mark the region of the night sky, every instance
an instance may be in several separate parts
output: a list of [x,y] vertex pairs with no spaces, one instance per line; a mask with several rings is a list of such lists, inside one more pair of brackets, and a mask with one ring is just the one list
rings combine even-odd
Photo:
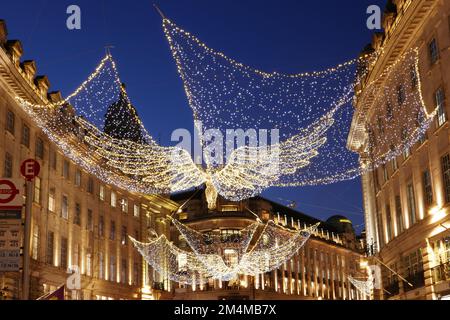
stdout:
[[[39,74],[47,74],[52,85],[50,90],[61,90],[64,96],[75,89],[94,69],[104,55],[106,45],[113,45],[112,53],[118,65],[122,81],[126,82],[129,95],[148,131],[164,145],[170,145],[170,135],[175,128],[193,129],[193,118],[172,56],[161,26],[161,19],[152,6],[152,1],[136,0],[121,1],[115,0],[78,1],[52,0],[16,0],[3,2],[0,18],[6,20],[10,39],[21,39],[24,49],[24,59],[36,60]],[[209,46],[226,54],[234,59],[261,70],[294,73],[324,69],[356,57],[365,45],[370,42],[372,32],[366,28],[366,10],[369,5],[376,4],[384,7],[385,0],[319,0],[315,1],[307,0],[159,0],[158,4],[168,18],[198,37]],[[296,188],[276,188],[268,190],[264,195],[277,202],[287,204],[286,200],[297,201],[297,209],[321,219],[325,219],[336,214],[341,214],[351,219],[360,232],[364,223],[360,179],[328,186]],[[80,5],[82,13],[82,30],[69,31],[66,27],[66,8],[72,4]]]

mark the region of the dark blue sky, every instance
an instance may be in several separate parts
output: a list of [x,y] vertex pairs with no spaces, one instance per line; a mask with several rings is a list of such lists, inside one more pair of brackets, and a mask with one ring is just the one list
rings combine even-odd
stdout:
[[[122,80],[127,83],[127,90],[149,132],[164,144],[169,144],[172,131],[177,128],[192,128],[192,114],[161,26],[161,20],[148,0],[70,0],[16,0],[3,3],[0,18],[6,20],[11,39],[21,39],[24,49],[24,58],[36,60],[39,74],[48,74],[53,90],[61,90],[65,96],[78,86],[92,71],[104,55],[104,46],[109,44],[115,46],[112,52],[118,65]],[[210,46],[237,60],[262,70],[292,73],[323,69],[354,58],[370,40],[371,31],[366,28],[366,10],[369,5],[376,4],[384,6],[385,0],[257,0],[161,0],[157,2],[166,16]],[[356,226],[364,223],[360,179],[322,187],[290,188],[277,188],[266,191],[265,196],[283,203],[279,198],[297,201],[298,209],[324,220],[333,214],[343,214],[353,220]],[[72,4],[80,5],[82,12],[82,30],[70,32],[66,27],[66,8]]]

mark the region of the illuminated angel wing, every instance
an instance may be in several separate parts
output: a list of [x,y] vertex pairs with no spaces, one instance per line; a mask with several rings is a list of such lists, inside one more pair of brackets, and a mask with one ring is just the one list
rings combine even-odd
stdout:
[[146,261],[150,265],[159,273],[168,277],[170,280],[191,285],[207,282],[207,277],[201,275],[207,274],[207,270],[204,265],[204,264],[199,261],[195,254],[180,249],[174,245],[164,235],[151,242],[147,243],[142,243],[131,237],[130,238],[136,248]]
[[255,276],[269,272],[279,267],[294,256],[304,245],[317,228],[318,224],[302,230],[294,231],[287,230],[280,226],[276,225],[273,221],[269,221],[251,250],[244,254],[239,264],[239,273]]
[[346,277],[348,278],[349,282],[353,284],[357,290],[366,295],[369,296],[371,295],[374,288],[374,283],[373,279],[369,279],[365,281],[357,280],[351,276]]
[[271,186],[283,176],[295,174],[300,169],[309,165],[312,159],[319,154],[319,148],[323,146],[327,140],[327,131],[331,128],[334,123],[333,114],[328,114],[312,125],[286,141],[269,146],[252,147],[246,146],[240,147],[233,151],[225,166],[221,169],[211,173],[211,182],[220,194],[231,200],[239,200],[245,197],[250,197],[260,193],[264,189]]
[[[85,140],[95,151],[99,158],[105,160],[105,164],[111,167],[119,170],[125,174],[136,178],[155,189],[172,192],[180,191],[196,187],[204,183],[206,179],[205,173],[198,168],[193,161],[189,153],[184,149],[176,147],[162,147],[152,140],[146,144],[136,143],[128,140],[116,139],[109,136],[91,126],[87,132]],[[87,126],[90,124],[86,123],[83,125]]]

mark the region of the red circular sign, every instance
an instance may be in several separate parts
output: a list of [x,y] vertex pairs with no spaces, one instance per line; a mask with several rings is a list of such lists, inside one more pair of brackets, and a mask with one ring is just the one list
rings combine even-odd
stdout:
[[29,181],[33,179],[37,176],[39,175],[40,169],[40,165],[37,161],[33,159],[30,159],[23,162],[20,168],[21,174]]
[[[15,197],[19,194],[19,190],[16,187],[14,183],[8,180],[0,180],[0,204],[6,204],[14,200]],[[2,199],[1,195],[7,195],[7,197]],[[6,184],[6,188],[2,186]]]

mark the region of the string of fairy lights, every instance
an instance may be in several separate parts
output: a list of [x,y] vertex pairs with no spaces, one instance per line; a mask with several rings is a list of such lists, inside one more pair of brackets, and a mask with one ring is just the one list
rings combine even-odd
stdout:
[[[61,101],[38,104],[17,97],[18,102],[43,131],[67,156],[85,170],[107,183],[129,191],[146,194],[178,192],[205,184],[209,209],[213,210],[219,195],[230,200],[238,201],[258,194],[272,186],[297,186],[327,184],[354,178],[368,171],[373,170],[406,152],[424,135],[438,112],[438,108],[427,109],[422,94],[418,48],[408,50],[371,82],[364,83],[368,69],[360,69],[361,65],[371,65],[380,53],[366,55],[323,71],[295,74],[269,73],[242,64],[211,48],[167,19],[163,19],[163,27],[197,125],[201,123],[204,130],[214,129],[223,132],[229,129],[278,129],[281,141],[269,145],[265,144],[237,146],[226,158],[226,162],[221,164],[207,146],[206,137],[201,134],[204,162],[201,166],[195,164],[189,151],[179,147],[166,147],[158,145],[145,128],[120,79],[116,64],[109,52],[91,75],[71,94]],[[235,241],[224,241],[220,236],[211,234],[206,237],[175,220],[171,220],[190,247],[190,251],[179,249],[164,236],[157,237],[147,244],[133,241],[139,251],[158,272],[174,281],[193,284],[203,283],[208,279],[231,280],[239,274],[258,275],[276,269],[300,249],[317,226],[294,231],[282,228],[272,221],[264,224],[259,220],[241,231]],[[374,116],[365,117],[363,137],[366,141],[364,149],[349,151],[346,140],[354,122],[359,119],[359,109]],[[357,102],[359,107],[355,112],[352,104]]]
[[[422,95],[418,48],[408,50],[371,82],[365,85],[363,81],[371,65],[384,51],[366,55],[325,71],[296,74],[268,73],[249,67],[211,48],[190,33],[185,31],[168,19],[163,19],[163,26],[194,115],[204,128],[218,128],[223,131],[229,128],[278,128],[285,139],[296,135],[303,127],[320,125],[319,119],[325,114],[330,114],[334,121],[322,137],[327,140],[315,150],[317,154],[311,157],[306,166],[296,166],[296,156],[289,153],[280,163],[293,164],[288,172],[280,172],[276,181],[272,181],[267,185],[284,187],[328,184],[355,178],[366,172],[384,164],[408,150],[422,137],[436,115],[437,107],[428,112]],[[359,98],[363,103],[360,108],[382,116],[377,121],[382,125],[375,125],[366,120],[364,133],[367,139],[377,130],[383,130],[366,144],[370,150],[358,150],[359,154],[347,149],[347,140],[355,112],[352,102],[361,93],[353,91],[362,85],[366,87]],[[230,196],[230,190],[221,186],[220,181],[216,181],[215,186],[221,194],[226,193],[232,199],[248,196],[247,190],[239,190]],[[222,167],[207,162],[211,171],[222,171]],[[361,64],[369,67],[361,69]],[[255,192],[262,191],[255,187]]]
[[373,278],[369,272],[369,277],[368,279],[363,281],[361,280],[355,279],[355,278],[351,276],[347,276],[348,279],[351,284],[360,292],[367,297],[371,297],[372,294],[375,286]]
[[143,243],[131,238],[134,245],[149,264],[166,278],[179,283],[193,285],[205,283],[211,280],[230,281],[237,279],[239,275],[257,276],[269,272],[278,268],[286,261],[292,258],[316,230],[318,225],[302,228],[287,229],[271,220],[266,223],[258,220],[233,235],[213,234],[203,234],[181,223],[177,220],[169,217],[189,246],[189,250],[182,250],[174,245],[163,235],[147,243]]
[[[142,193],[177,192],[206,184],[209,206],[213,209],[218,195],[236,201],[253,196],[272,186],[297,186],[326,184],[354,178],[389,161],[405,152],[424,135],[436,114],[437,109],[428,112],[423,101],[417,49],[409,50],[357,95],[363,109],[379,115],[375,123],[366,123],[367,148],[356,153],[348,150],[346,142],[355,112],[351,103],[355,98],[354,87],[362,86],[366,71],[358,69],[358,65],[369,65],[378,55],[366,55],[323,71],[289,75],[275,72],[269,73],[250,68],[212,49],[165,18],[163,26],[195,118],[200,121],[205,130],[212,128],[224,131],[230,128],[275,128],[280,131],[281,142],[266,146],[238,146],[226,159],[225,165],[218,163],[208,148],[204,148],[204,168],[195,164],[188,150],[159,146],[147,131],[131,103],[119,76],[116,64],[109,52],[85,82],[64,100],[43,105],[36,105],[22,99],[17,99],[31,115],[42,120],[42,127],[67,155],[88,171],[119,187]],[[70,121],[75,134],[83,143],[71,139],[63,128]],[[60,116],[71,109],[71,120]]]

